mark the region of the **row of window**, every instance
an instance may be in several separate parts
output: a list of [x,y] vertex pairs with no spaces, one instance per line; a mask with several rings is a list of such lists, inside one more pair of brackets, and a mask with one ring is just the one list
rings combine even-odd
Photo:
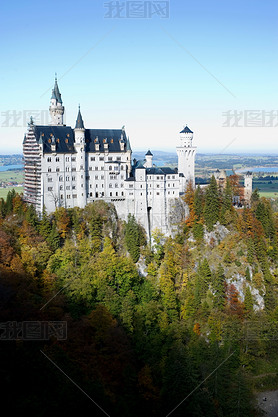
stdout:
[[[76,160],[76,157],[67,157],[65,158],[66,162],[69,162],[71,160],[73,162],[77,161]],[[54,162],[54,158],[57,163],[58,161],[59,163],[60,159],[59,157],[55,157],[55,158],[53,156],[53,160]],[[52,162],[52,157],[47,157],[47,162]]]
[[[112,158],[114,157],[110,156],[108,157],[108,161],[112,161],[115,160],[119,161],[124,160],[124,157],[122,158],[119,156]],[[92,157],[90,157],[91,162],[92,161],[96,161],[98,160],[100,161],[104,161],[104,158],[105,157],[101,156],[98,158],[94,156]],[[128,157],[125,159],[128,160]]]

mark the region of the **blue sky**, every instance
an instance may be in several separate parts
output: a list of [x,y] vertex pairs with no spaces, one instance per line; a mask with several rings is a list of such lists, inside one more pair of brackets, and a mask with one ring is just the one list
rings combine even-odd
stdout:
[[[120,128],[125,124],[133,149],[174,149],[181,129],[186,123],[194,132],[194,143],[200,152],[235,152],[278,153],[278,83],[277,76],[278,4],[273,0],[264,2],[251,0],[227,2],[219,1],[169,1],[169,18],[161,18],[157,14],[144,18],[126,18],[127,2],[119,2],[123,6],[121,18],[104,18],[108,11],[107,1],[90,0],[36,2],[32,0],[1,3],[0,27],[1,51],[0,72],[1,88],[0,153],[21,152],[23,135],[26,128],[25,116],[30,109],[37,113],[40,119],[48,108],[55,72],[58,72],[58,81],[66,111],[66,124],[74,125],[79,102],[86,128]],[[222,114],[232,110],[230,121]],[[238,127],[230,125],[235,123],[235,110],[238,117]]]

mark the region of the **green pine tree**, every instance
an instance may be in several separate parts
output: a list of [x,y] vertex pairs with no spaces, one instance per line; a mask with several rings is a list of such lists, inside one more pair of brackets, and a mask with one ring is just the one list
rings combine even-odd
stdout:
[[220,202],[219,193],[216,180],[214,176],[212,176],[210,183],[207,189],[205,194],[204,217],[205,223],[209,231],[211,231],[212,230],[214,225],[219,219],[220,206]]

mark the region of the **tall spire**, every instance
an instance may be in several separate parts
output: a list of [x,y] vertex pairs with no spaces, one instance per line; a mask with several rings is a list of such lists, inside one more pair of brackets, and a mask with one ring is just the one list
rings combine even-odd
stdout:
[[61,96],[58,85],[57,78],[57,73],[55,73],[55,80],[53,92],[52,96],[55,98],[56,98],[57,102],[61,104],[62,106],[62,101]]
[[57,80],[57,75],[55,72],[55,78],[54,87],[52,90],[51,100],[49,109],[50,113],[51,119],[50,125],[63,125],[63,122],[64,108],[62,104],[61,94],[60,93]]
[[80,104],[79,107],[76,123],[75,129],[84,129],[84,125],[82,117],[80,110]]

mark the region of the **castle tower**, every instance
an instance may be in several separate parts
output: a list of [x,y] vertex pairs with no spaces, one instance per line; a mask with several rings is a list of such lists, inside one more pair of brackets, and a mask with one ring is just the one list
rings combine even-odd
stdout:
[[77,193],[77,204],[80,208],[84,208],[86,204],[86,171],[85,162],[86,164],[85,153],[85,130],[83,121],[80,110],[80,105],[79,107],[75,128],[74,130],[75,144],[74,142],[75,149],[77,153],[76,156],[76,163],[77,167],[76,171]]
[[52,92],[51,100],[49,110],[51,118],[50,126],[51,125],[55,125],[55,126],[59,125],[63,125],[63,122],[64,108],[62,104],[61,94],[60,93],[57,81],[57,77],[55,75],[55,83]]
[[194,188],[195,186],[195,157],[197,148],[192,146],[193,132],[186,126],[180,133],[179,144],[176,149],[177,149],[178,159],[178,170],[180,177],[180,193],[184,193],[188,182],[192,181]]
[[144,165],[147,168],[152,168],[153,166],[153,155],[150,151],[149,149],[148,151],[145,155],[145,159],[146,161]]
[[248,171],[244,176],[244,196],[245,204],[250,205],[252,193],[252,184],[253,176],[252,172]]

